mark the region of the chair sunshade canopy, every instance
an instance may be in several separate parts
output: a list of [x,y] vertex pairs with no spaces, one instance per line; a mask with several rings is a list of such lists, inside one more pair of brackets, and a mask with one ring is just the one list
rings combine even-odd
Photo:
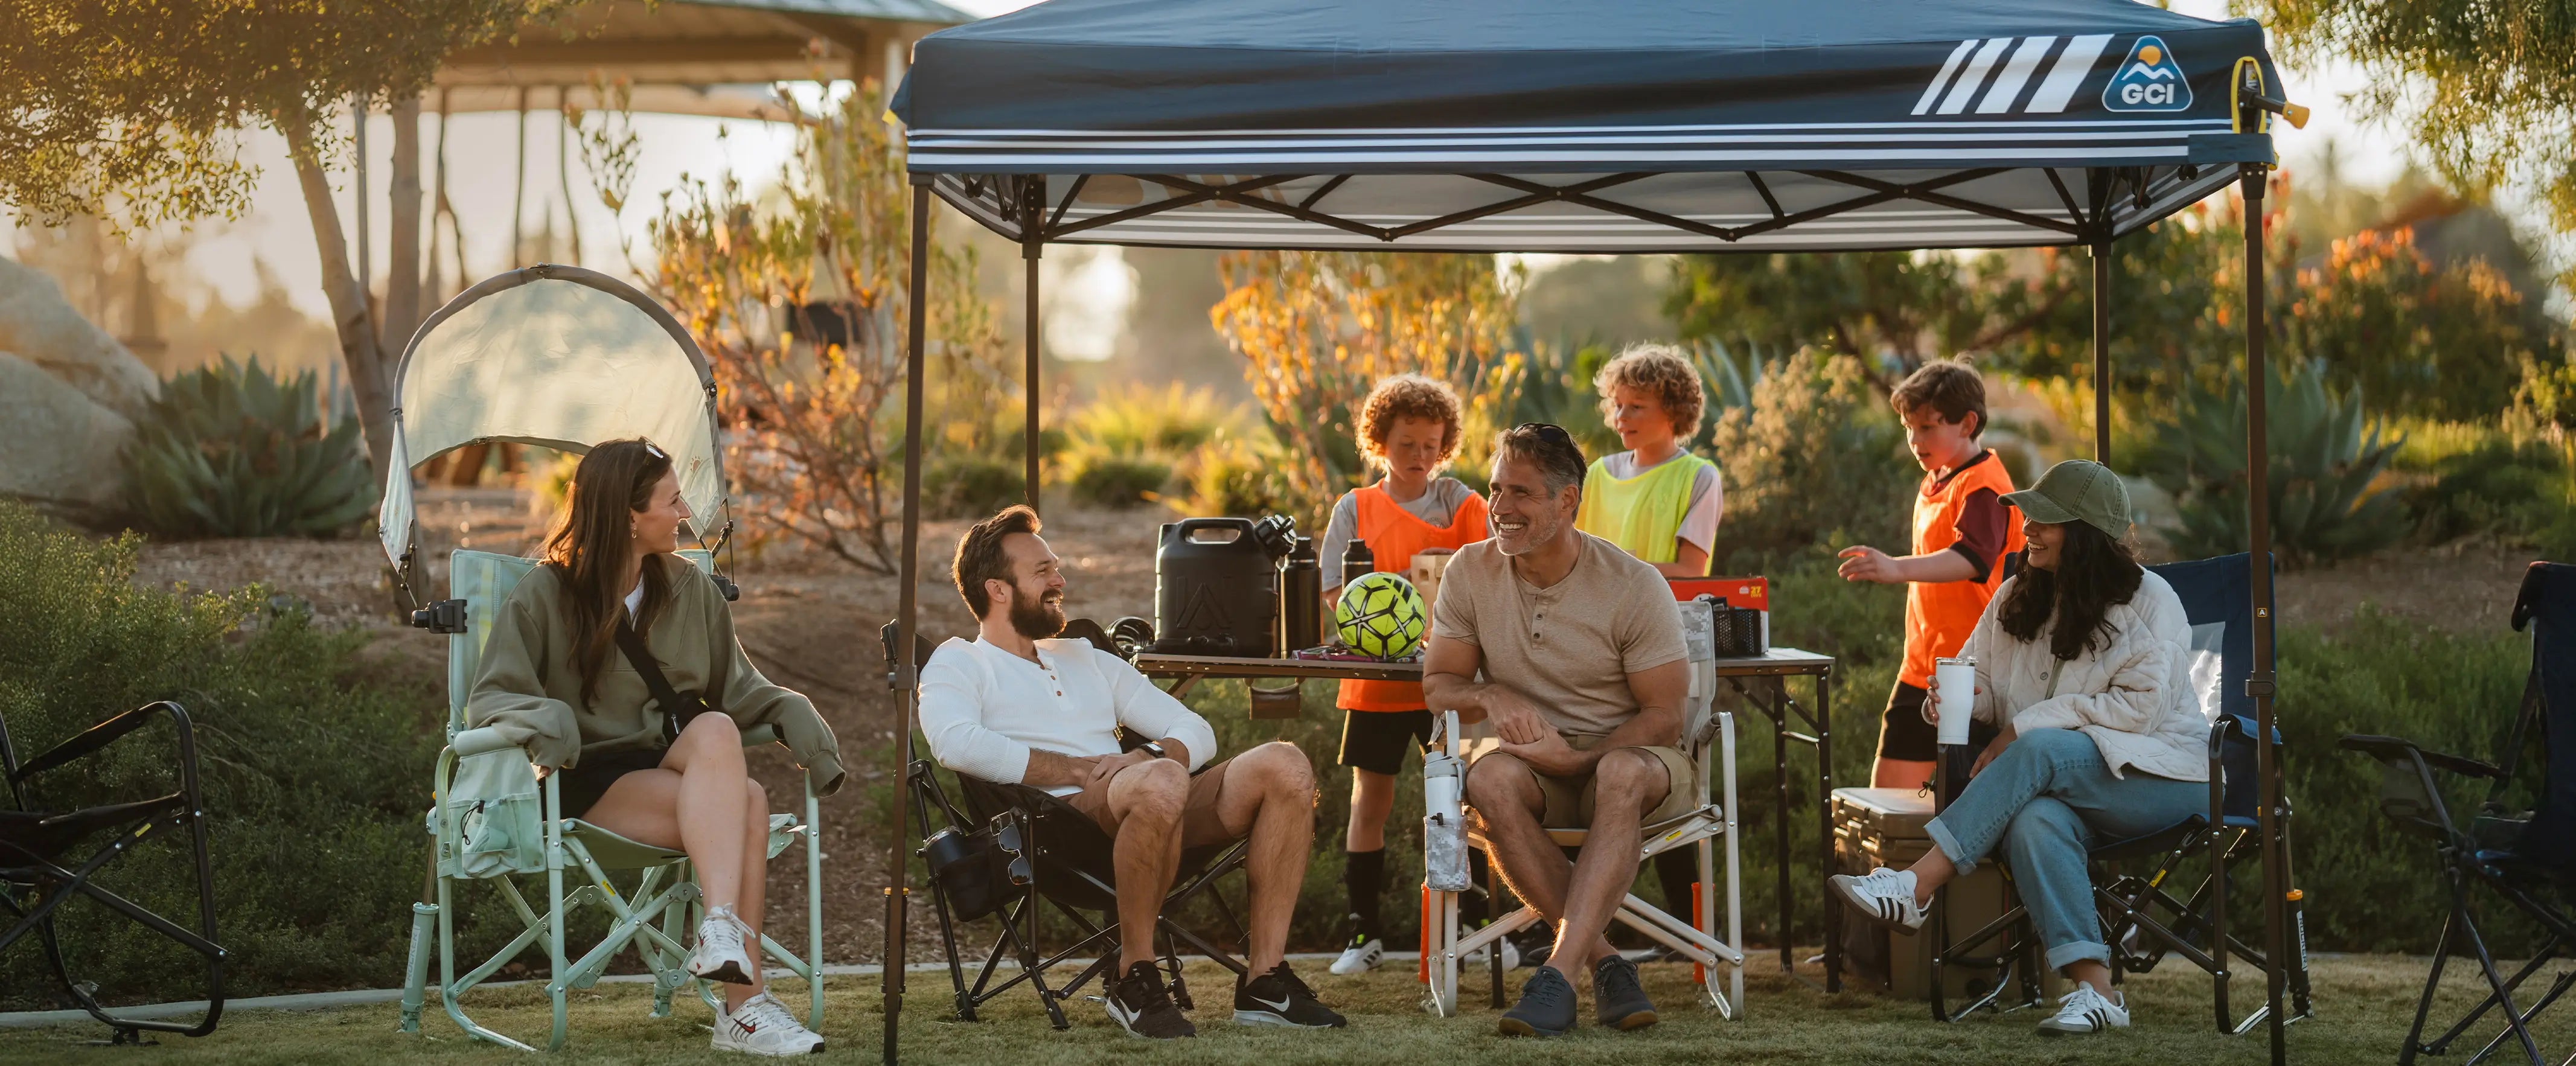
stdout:
[[2231,87],[2239,59],[2251,58],[2278,85],[2257,23],[2203,21],[2127,0],[2041,0],[1947,4],[1830,0],[1784,5],[1745,0],[1314,0],[1283,6],[1264,0],[1055,0],[925,37],[893,110],[906,121],[912,171],[934,175],[937,194],[1005,237],[1057,241],[1176,246],[1569,252],[1810,251],[2092,244],[2166,216],[2236,180],[2238,163],[2272,161],[2268,135],[2235,130]]
[[623,282],[584,268],[544,264],[495,276],[470,288],[437,312],[414,334],[397,373],[393,450],[380,517],[381,535],[388,557],[399,565],[412,541],[411,466],[451,449],[480,442],[518,442],[581,454],[600,442],[642,436],[668,451],[701,533],[720,526],[727,501],[715,425],[713,377],[700,350],[663,307]]

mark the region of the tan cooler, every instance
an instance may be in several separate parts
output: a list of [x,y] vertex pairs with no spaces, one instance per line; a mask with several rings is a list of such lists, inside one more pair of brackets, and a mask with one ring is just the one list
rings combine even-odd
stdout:
[[[1904,870],[1933,847],[1924,827],[1933,815],[1933,799],[1929,791],[1885,788],[1844,788],[1833,791],[1831,812],[1835,836],[1836,873],[1864,874],[1878,866]],[[1844,920],[1843,954],[1850,975],[1860,983],[1901,999],[1928,1000],[1930,953],[1936,949],[1931,921],[1913,936],[1893,935],[1887,928],[1846,913]],[[2002,914],[2006,906],[2006,884],[1997,866],[1987,862],[1973,874],[1949,884],[1946,895],[1948,929],[1955,939],[1975,931]],[[1944,975],[1954,1009],[1995,980],[1992,972],[1953,966]],[[2058,977],[2053,971],[2043,976],[2043,987],[2053,996]],[[1991,953],[1996,945],[1980,945],[1980,953]]]

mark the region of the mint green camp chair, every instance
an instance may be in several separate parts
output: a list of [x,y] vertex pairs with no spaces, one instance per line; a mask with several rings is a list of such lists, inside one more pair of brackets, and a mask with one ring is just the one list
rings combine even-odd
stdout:
[[[432,901],[415,904],[400,1028],[417,1034],[432,949],[438,954],[441,998],[448,1015],[472,1037],[526,1050],[532,1046],[475,1023],[460,1001],[466,993],[542,941],[551,970],[543,987],[553,1007],[549,1051],[567,1042],[567,993],[595,985],[613,958],[631,946],[655,978],[654,1017],[664,1017],[685,982],[686,944],[704,910],[684,853],[644,845],[560,814],[559,779],[536,781],[523,752],[484,729],[465,729],[464,706],[493,617],[535,560],[461,549],[451,555],[450,598],[414,612],[414,625],[449,635],[447,745],[436,761],[427,831],[435,842]],[[701,547],[680,552],[707,572],[733,530],[722,464],[715,381],[701,350],[667,310],[625,282],[580,267],[542,264],[498,274],[469,288],[431,315],[410,338],[396,371],[387,478],[378,533],[406,598],[414,592],[415,525],[413,466],[456,448],[491,442],[531,444],[578,454],[605,440],[646,437],[671,454],[683,498],[703,522],[694,531]],[[774,858],[800,834],[806,843],[808,946],[803,959],[763,935],[761,948],[779,967],[809,983],[808,1027],[822,1028],[820,845],[814,833],[818,803],[808,775],[802,818],[773,814],[767,853]],[[460,974],[454,954],[457,893],[489,889],[505,900],[522,927],[497,953]],[[605,908],[612,922],[606,937],[576,955],[566,945],[566,918],[583,907]],[[764,725],[743,732],[746,747],[777,741]],[[717,990],[700,981],[697,996],[718,1010]],[[542,896],[528,895],[542,877]]]

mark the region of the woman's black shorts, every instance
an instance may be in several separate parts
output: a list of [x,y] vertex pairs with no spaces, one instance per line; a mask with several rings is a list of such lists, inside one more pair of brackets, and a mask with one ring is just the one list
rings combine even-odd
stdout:
[[580,818],[599,801],[617,779],[630,772],[658,768],[666,753],[660,750],[629,750],[596,753],[585,756],[578,766],[560,771],[559,793],[563,817]]

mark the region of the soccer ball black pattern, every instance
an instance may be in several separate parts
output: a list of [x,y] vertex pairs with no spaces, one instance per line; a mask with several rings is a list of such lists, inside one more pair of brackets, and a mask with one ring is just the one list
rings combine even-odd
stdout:
[[1334,608],[1339,642],[1358,653],[1384,660],[1407,657],[1420,647],[1427,627],[1427,611],[1417,588],[1402,575],[1378,571],[1365,575],[1344,588]]

